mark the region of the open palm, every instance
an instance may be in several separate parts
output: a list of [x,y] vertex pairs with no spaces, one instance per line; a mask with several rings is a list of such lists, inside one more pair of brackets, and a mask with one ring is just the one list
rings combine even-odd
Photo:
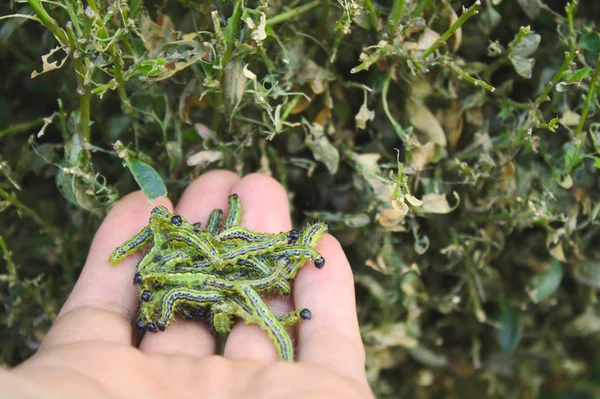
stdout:
[[[162,333],[147,333],[141,340],[133,325],[138,305],[137,291],[131,282],[140,255],[130,257],[114,268],[107,262],[111,252],[147,224],[151,206],[140,192],[129,195],[118,202],[108,215],[96,234],[81,276],[38,352],[30,359],[10,372],[0,375],[0,381],[9,380],[10,384],[0,384],[0,390],[29,397],[61,397],[170,398],[187,397],[212,398],[371,398],[372,394],[366,380],[364,368],[364,349],[359,334],[351,269],[340,245],[333,237],[326,235],[317,248],[327,261],[323,270],[308,266],[300,270],[294,284],[292,297],[272,299],[268,302],[275,314],[284,314],[295,308],[309,308],[313,319],[300,324],[293,333],[298,361],[294,363],[279,362],[275,348],[265,332],[256,327],[237,323],[228,337],[223,356],[217,356],[215,338],[203,323],[178,320]],[[259,175],[251,175],[242,179],[231,172],[215,171],[201,176],[187,188],[175,210],[192,222],[205,221],[214,208],[227,209],[227,198],[232,193],[238,193],[244,207],[241,223],[252,230],[273,233],[290,230],[291,223],[286,192],[275,180]],[[166,198],[155,203],[174,209]]]

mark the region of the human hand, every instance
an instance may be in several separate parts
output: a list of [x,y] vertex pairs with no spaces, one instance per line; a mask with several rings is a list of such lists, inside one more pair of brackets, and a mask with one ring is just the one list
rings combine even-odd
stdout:
[[[154,334],[146,333],[141,341],[133,324],[138,306],[138,295],[132,281],[140,254],[129,257],[113,269],[108,260],[112,251],[146,225],[152,208],[141,192],[125,197],[114,206],[96,233],[85,265],[78,281],[37,353],[17,368],[0,374],[0,391],[20,397],[153,398],[201,397],[206,398],[373,398],[364,370],[365,355],[359,332],[356,312],[352,271],[339,243],[329,235],[324,236],[317,249],[326,258],[326,265],[321,271],[309,266],[301,269],[295,281],[291,298],[270,299],[269,304],[276,314],[284,314],[295,308],[309,308],[313,318],[297,326],[293,338],[297,345],[297,363],[279,362],[277,353],[267,334],[256,326],[237,323],[228,337],[223,356],[216,356],[216,341],[206,326],[201,323],[177,319],[166,331]],[[228,194],[238,193],[244,208],[241,224],[253,230],[274,233],[291,230],[291,223],[286,192],[278,182],[261,175],[251,175],[242,179],[231,172],[215,171],[201,176],[186,189],[175,211],[192,222],[201,221],[205,224],[210,211],[216,208],[226,209]],[[155,203],[173,209],[168,199],[162,198]]]

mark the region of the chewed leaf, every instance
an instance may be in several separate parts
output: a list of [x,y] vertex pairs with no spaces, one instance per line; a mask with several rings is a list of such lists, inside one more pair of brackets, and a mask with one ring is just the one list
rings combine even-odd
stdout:
[[201,151],[188,157],[187,162],[187,166],[196,166],[203,167],[211,163],[219,161],[223,158],[223,153],[219,151],[204,150],[206,151]]
[[416,334],[404,322],[398,322],[398,323],[388,326],[381,327],[364,333],[363,338],[368,347],[381,349],[391,347],[415,348],[418,344],[418,340]]
[[41,57],[43,63],[41,72],[34,71],[30,74],[32,79],[40,75],[53,70],[60,69],[65,63],[68,58],[67,54],[60,60],[50,62],[48,59],[60,50],[63,50],[62,46],[58,46],[54,48],[49,52]]
[[163,44],[152,51],[145,57],[132,66],[124,75],[125,81],[134,77],[142,77],[147,80],[158,81],[166,79],[172,76],[176,73],[201,60],[205,55],[207,51],[199,42],[188,40],[182,40]]
[[309,126],[310,133],[306,138],[306,144],[312,151],[315,159],[323,163],[328,169],[331,174],[335,174],[337,171],[339,163],[339,151],[329,140],[322,126],[316,123]]
[[459,197],[457,193],[453,191],[453,195],[457,201],[457,204],[451,207],[448,202],[445,194],[436,194],[432,193],[424,195],[422,199],[422,209],[427,212],[431,213],[442,214],[446,214],[451,212],[457,208],[459,204]]
[[125,164],[130,170],[134,178],[149,201],[152,201],[167,194],[167,190],[161,177],[152,167],[143,162],[136,159],[127,157],[125,160]]
[[367,124],[367,121],[371,121],[374,119],[375,113],[373,110],[369,110],[366,104],[363,104],[360,109],[358,113],[355,116],[355,121],[357,129],[365,129]]
[[228,113],[232,114],[240,103],[243,97],[247,79],[244,73],[242,63],[238,58],[228,63],[224,69],[223,80],[223,94]]
[[515,56],[524,58],[529,56],[536,51],[538,47],[541,40],[541,36],[537,34],[533,33],[527,33],[522,39],[514,48],[512,54]]
[[447,147],[447,140],[443,128],[438,120],[424,103],[410,99],[407,103],[407,111],[411,125],[419,131],[423,133],[423,143],[427,143],[432,142],[442,147]]
[[517,56],[510,56],[510,60],[516,72],[521,76],[529,80],[532,76],[532,72],[535,61],[533,58],[525,58]]

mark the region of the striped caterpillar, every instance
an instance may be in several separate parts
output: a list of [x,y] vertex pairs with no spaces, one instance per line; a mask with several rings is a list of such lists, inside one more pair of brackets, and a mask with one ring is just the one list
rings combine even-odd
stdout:
[[234,194],[229,197],[229,209],[225,215],[219,208],[212,211],[204,228],[200,223],[189,223],[184,217],[169,212],[166,207],[158,206],[151,211],[149,225],[116,249],[109,258],[111,264],[116,265],[130,255],[138,251],[146,251],[138,265],[133,281],[138,287],[141,302],[136,325],[140,330],[152,332],[164,331],[178,314],[190,319],[210,319],[215,332],[226,334],[230,331],[237,316],[249,324],[257,325],[266,332],[273,342],[281,360],[294,361],[294,348],[286,328],[311,317],[309,309],[299,309],[282,316],[274,316],[260,294],[288,295],[291,291],[290,282],[305,263],[310,260],[318,268],[322,268],[326,261],[314,248],[328,228],[324,223],[311,224],[301,231],[294,230],[275,234],[254,232],[240,225],[243,211],[239,196]]

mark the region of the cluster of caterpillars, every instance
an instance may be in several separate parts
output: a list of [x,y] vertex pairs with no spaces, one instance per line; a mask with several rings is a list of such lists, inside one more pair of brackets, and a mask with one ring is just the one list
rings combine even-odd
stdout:
[[209,319],[215,331],[224,334],[230,331],[237,316],[249,324],[256,324],[266,331],[275,345],[281,360],[294,361],[293,344],[286,329],[304,319],[310,319],[312,313],[307,309],[299,309],[282,316],[275,316],[265,303],[262,295],[287,295],[291,292],[290,282],[306,261],[312,261],[317,268],[323,268],[325,260],[314,248],[321,237],[327,230],[327,225],[320,223],[309,224],[302,232],[293,230],[276,234],[254,232],[240,225],[242,208],[238,195],[234,194],[229,197],[229,211],[223,218],[223,210],[217,209],[210,214],[205,229],[198,223],[191,224],[182,217],[171,213],[163,206],[155,207],[151,213],[149,225],[114,251],[109,260],[115,265],[134,252],[148,248],[138,265],[133,283],[138,286],[141,303],[136,325],[139,329],[152,332],[165,331],[176,315],[183,315],[187,319]]

